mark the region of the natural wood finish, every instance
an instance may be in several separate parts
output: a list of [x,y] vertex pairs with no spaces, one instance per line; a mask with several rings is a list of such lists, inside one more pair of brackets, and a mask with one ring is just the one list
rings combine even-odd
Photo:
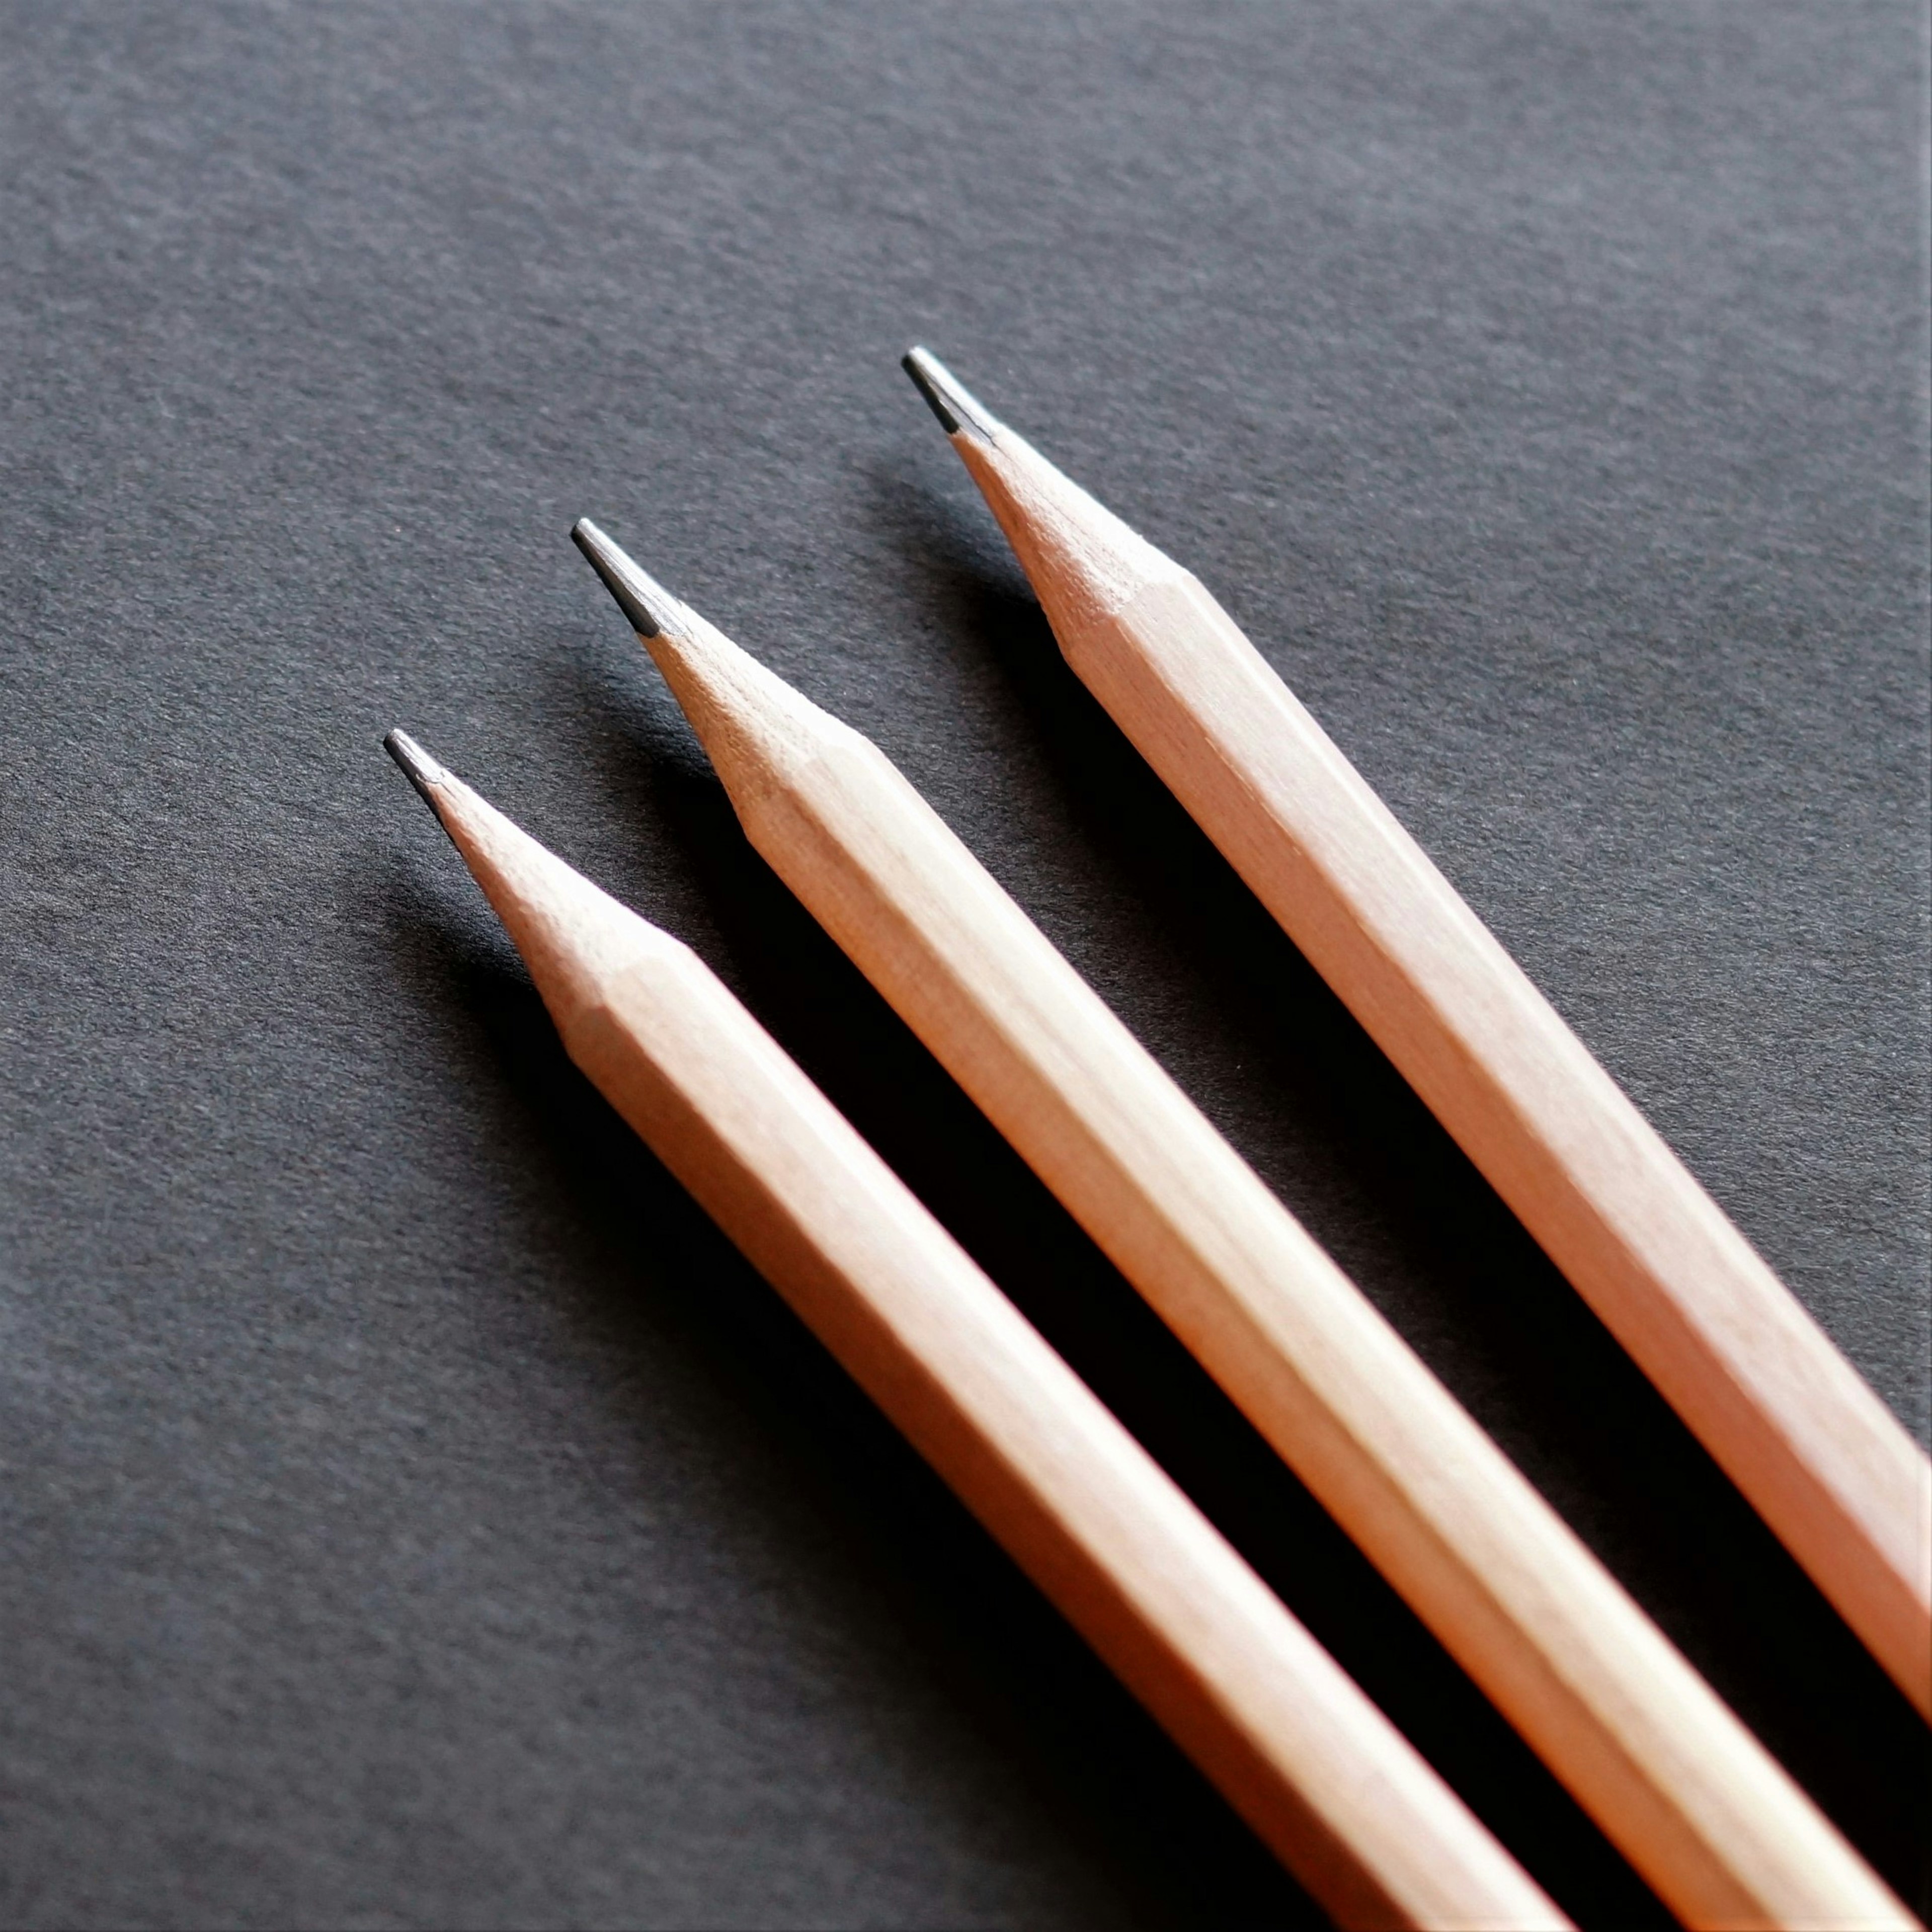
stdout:
[[753,844],[1514,1722],[1650,1882],[1684,1918],[1701,1924],[1903,1925],[1915,1922],[1574,1534],[886,758],[666,594],[595,530],[579,538],[637,620],[657,628],[642,638],[710,754]]
[[690,950],[602,894],[451,776],[422,760],[416,778],[520,950],[572,1057],[977,1516],[1340,1923],[1354,1927],[1566,1927],[1563,1916]]
[[1932,1719],[1932,1463],[1646,1121],[1197,579],[1150,546],[978,406],[951,438],[1025,567],[1069,663],[1920,1710]]

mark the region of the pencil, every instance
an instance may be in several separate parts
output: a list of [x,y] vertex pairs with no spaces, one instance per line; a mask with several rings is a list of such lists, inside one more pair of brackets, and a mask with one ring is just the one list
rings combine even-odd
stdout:
[[1650,1884],[1685,1918],[1706,1924],[1898,1924],[1912,1922],[1804,1796],[875,746],[816,707],[657,585],[593,524],[581,522],[574,535],[641,638],[706,748],[752,842],[1562,1779]]
[[1449,884],[1198,580],[1142,538],[991,415],[925,350],[904,359],[1024,566],[1067,662],[1922,1714],[1932,1719],[1932,1463]]
[[397,731],[385,743],[443,825],[515,942],[574,1060],[972,1510],[1339,1922],[1350,1926],[1563,1927],[1564,1916],[697,956],[590,884]]

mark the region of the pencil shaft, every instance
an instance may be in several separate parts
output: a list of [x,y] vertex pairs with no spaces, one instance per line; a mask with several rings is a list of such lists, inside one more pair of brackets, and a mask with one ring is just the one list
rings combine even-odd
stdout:
[[1067,661],[1920,1710],[1932,1718],[1932,1464],[1542,996],[1198,581],[1138,539],[1019,440],[980,414],[976,429],[952,439],[1028,570]]
[[1360,1925],[1562,1926],[1568,1922],[701,962],[686,948],[616,905],[443,772],[425,792],[524,952],[574,1059],[1034,1579],[1341,1923]]
[[1206,592],[1188,586],[1148,593],[1111,620],[1118,638],[1134,638],[1154,679],[1119,676],[1124,651],[1076,648],[1084,676],[1120,722],[1138,716],[1138,737],[1164,777],[1402,1072],[1920,1710],[1932,1715],[1932,1478],[1924,1454],[1551,1006],[1258,656],[1242,667],[1244,712],[1221,709],[1190,757],[1174,756],[1180,717],[1204,721],[1205,679],[1191,679],[1168,647],[1183,626],[1216,641],[1215,682],[1232,684],[1252,647],[1206,617]]
[[809,704],[692,613],[644,640],[710,752],[751,841],[1586,1806],[1635,1865],[1681,1914],[1698,1923],[1912,1923],[1832,1828],[875,746]]

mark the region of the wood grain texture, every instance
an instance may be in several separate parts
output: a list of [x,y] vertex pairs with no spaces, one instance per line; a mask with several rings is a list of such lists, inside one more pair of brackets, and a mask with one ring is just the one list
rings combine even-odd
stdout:
[[1344,1925],[1560,1928],[1564,1917],[690,950],[608,898],[451,776],[430,765],[420,784],[520,950],[572,1058],[1298,1877]]
[[614,588],[710,754],[751,841],[1681,1916],[1706,1924],[1902,1925],[1915,1922],[1580,1541],[874,746],[813,705],[665,592],[598,532],[584,544]]
[[1025,567],[1068,662],[1924,1716],[1932,1719],[1932,1463],[1434,866],[1204,588],[982,410],[951,437]]

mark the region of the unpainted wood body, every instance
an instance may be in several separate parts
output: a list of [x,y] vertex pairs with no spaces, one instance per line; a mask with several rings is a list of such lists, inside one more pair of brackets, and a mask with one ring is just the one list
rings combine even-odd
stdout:
[[423,788],[519,946],[573,1059],[1279,1856],[1344,1925],[1558,1928],[1568,1922],[706,968],[686,947],[616,904],[446,772]]
[[952,437],[1028,572],[1067,661],[1924,1716],[1932,1718],[1932,1463],[1618,1087],[1200,583],[1129,530],[1004,426],[988,421]]
[[1712,1925],[1908,1925],[1915,1922],[1608,1574],[885,758],[652,585],[650,607],[661,628],[643,638],[707,748],[753,844],[1522,1732],[1660,1895],[1688,1922]]

